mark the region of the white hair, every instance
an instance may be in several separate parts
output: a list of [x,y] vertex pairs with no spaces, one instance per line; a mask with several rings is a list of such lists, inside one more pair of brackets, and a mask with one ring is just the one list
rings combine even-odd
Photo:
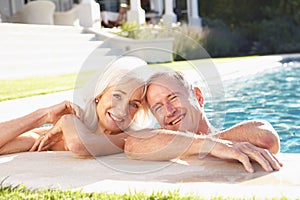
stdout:
[[150,70],[145,61],[136,57],[130,56],[124,56],[118,58],[112,62],[105,68],[104,72],[102,71],[96,76],[94,80],[90,81],[83,89],[85,105],[84,112],[83,123],[92,131],[96,131],[99,121],[96,109],[95,99],[103,94],[106,90],[108,88],[115,85],[123,84],[127,84],[133,80],[136,85],[133,86],[137,88],[146,85],[146,81],[152,74]]

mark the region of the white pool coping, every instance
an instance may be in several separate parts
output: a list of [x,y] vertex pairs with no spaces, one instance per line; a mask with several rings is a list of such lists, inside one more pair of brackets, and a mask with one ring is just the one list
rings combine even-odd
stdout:
[[300,158],[300,154],[282,154],[278,155],[279,159],[285,164],[280,171],[269,173],[264,172],[260,166],[254,164],[255,172],[252,174],[245,172],[241,164],[236,162],[228,162],[213,158],[206,158],[201,160],[195,157],[176,163],[166,162],[139,161],[126,159],[124,154],[120,154],[92,159],[83,159],[74,157],[71,152],[27,152],[22,153],[0,156],[0,163],[1,169],[0,174],[1,180],[5,179],[4,185],[25,185],[30,188],[50,188],[64,190],[81,190],[85,192],[100,192],[117,193],[121,194],[130,192],[143,192],[150,194],[153,192],[165,192],[179,190],[182,195],[197,195],[208,198],[213,196],[248,197],[257,197],[261,198],[282,197],[293,198],[300,197],[300,181],[299,176]]

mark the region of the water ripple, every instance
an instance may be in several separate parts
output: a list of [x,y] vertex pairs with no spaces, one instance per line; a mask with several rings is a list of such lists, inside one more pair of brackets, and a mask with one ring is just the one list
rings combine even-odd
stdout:
[[[255,76],[248,77],[247,79],[243,78],[225,82],[224,85],[226,96],[226,101],[218,103],[222,105],[226,104],[226,114],[223,128],[228,128],[231,126],[244,120],[255,119],[266,119],[271,123],[280,135],[281,145],[281,152],[292,153],[300,153],[300,82],[300,63],[292,62],[293,63],[284,64],[280,70],[276,70]],[[220,120],[211,113],[218,109],[216,107],[212,108],[209,102],[207,102],[205,110],[209,116],[212,116],[212,124],[214,124],[216,120]]]

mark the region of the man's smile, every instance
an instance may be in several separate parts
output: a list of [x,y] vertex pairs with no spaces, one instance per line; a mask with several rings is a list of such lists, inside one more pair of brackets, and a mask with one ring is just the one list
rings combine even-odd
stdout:
[[171,121],[166,124],[168,125],[174,125],[180,122],[181,120],[182,122],[182,120],[186,115],[187,114],[183,114],[173,120],[171,120]]

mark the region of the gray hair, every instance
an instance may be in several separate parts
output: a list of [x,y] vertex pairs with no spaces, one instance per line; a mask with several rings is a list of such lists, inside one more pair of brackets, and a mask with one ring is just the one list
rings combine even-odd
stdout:
[[[188,91],[189,94],[193,94],[194,90],[192,84],[187,81],[184,77],[183,73],[182,73],[178,71],[173,70],[170,70],[166,71],[158,72],[152,75],[148,80],[146,84],[146,88],[150,87],[148,86],[150,85],[158,79],[163,78],[167,78],[174,79],[183,86],[184,90],[185,88],[187,92]],[[146,97],[146,101],[148,105],[148,101]]]
[[89,82],[85,87],[85,93],[84,97],[85,105],[83,122],[91,131],[95,131],[97,129],[99,121],[98,116],[96,110],[96,106],[95,99],[100,96],[110,87],[121,84],[127,84],[132,81],[136,83],[135,87],[138,88],[144,86],[144,94],[146,91],[146,81],[151,74],[150,70],[145,61],[136,57],[130,56],[124,56],[116,59],[111,64],[107,66],[104,72],[98,74],[95,79]]

